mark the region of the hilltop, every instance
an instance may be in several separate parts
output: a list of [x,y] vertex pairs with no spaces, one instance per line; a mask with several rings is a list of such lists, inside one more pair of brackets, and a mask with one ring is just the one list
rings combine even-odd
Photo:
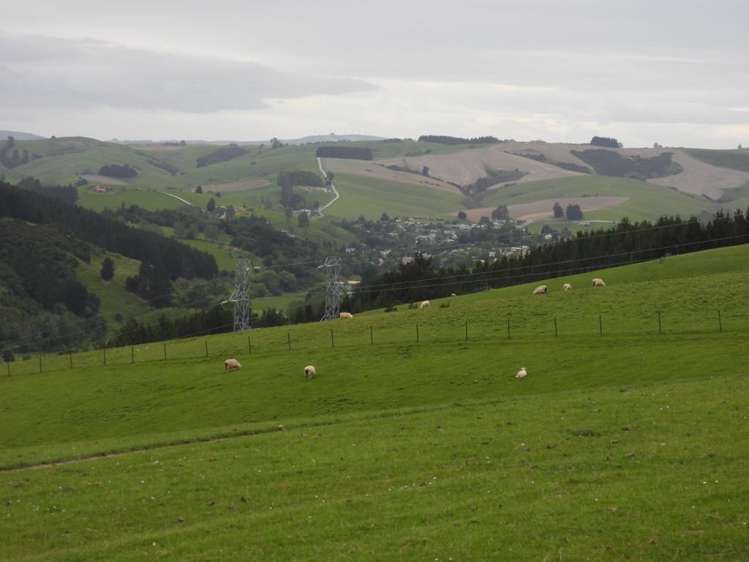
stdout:
[[[428,310],[373,311],[350,320],[252,331],[251,353],[244,333],[108,351],[106,367],[99,352],[64,358],[43,358],[44,372],[36,375],[37,360],[13,366],[13,376],[0,378],[0,410],[5,411],[0,453],[0,529],[7,538],[0,547],[3,558],[184,559],[191,552],[225,560],[247,559],[348,560],[380,553],[389,559],[541,559],[563,552],[565,558],[664,559],[679,551],[681,560],[733,560],[746,558],[745,509],[747,383],[742,359],[749,329],[744,310],[749,303],[749,245],[679,256],[598,272],[609,286],[593,290],[588,274],[549,280],[550,295],[531,296],[532,284],[434,301]],[[221,362],[231,354],[245,365],[240,372],[224,374]],[[317,366],[318,379],[305,383],[300,370],[309,362]],[[531,375],[522,382],[511,376],[522,364]],[[528,540],[528,527],[544,529],[543,536]],[[564,281],[575,285],[569,294],[558,289]]]

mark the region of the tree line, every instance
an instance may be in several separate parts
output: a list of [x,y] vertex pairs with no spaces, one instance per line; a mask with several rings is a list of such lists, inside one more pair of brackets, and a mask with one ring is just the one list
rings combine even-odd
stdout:
[[348,159],[369,160],[373,160],[373,154],[371,149],[366,147],[342,146],[323,146],[316,149],[316,156],[319,158],[337,158]]

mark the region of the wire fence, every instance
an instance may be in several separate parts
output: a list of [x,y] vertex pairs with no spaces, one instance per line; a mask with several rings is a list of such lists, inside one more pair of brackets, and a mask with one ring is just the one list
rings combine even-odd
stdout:
[[229,357],[261,357],[300,352],[314,353],[323,350],[360,350],[364,353],[375,348],[390,346],[471,343],[527,341],[549,338],[609,337],[620,336],[634,337],[668,335],[687,335],[728,333],[749,335],[749,315],[736,307],[710,310],[673,309],[632,312],[618,311],[566,313],[558,314],[543,312],[474,315],[452,314],[449,308],[437,311],[421,311],[403,310],[391,313],[399,320],[386,324],[368,324],[365,316],[313,325],[303,324],[212,336],[204,336],[76,353],[53,353],[28,355],[16,361],[0,363],[0,375],[12,376],[98,367],[126,366],[136,364],[190,360],[223,359]]

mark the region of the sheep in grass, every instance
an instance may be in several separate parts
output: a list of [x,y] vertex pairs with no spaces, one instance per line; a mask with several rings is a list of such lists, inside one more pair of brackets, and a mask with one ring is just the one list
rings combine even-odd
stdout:
[[307,365],[304,369],[304,373],[306,380],[310,380],[316,376],[316,369],[315,367],[311,365]]
[[224,365],[225,371],[238,370],[242,367],[240,363],[237,359],[233,358],[230,358],[225,360]]
[[516,373],[515,378],[519,380],[526,378],[528,374],[526,369],[525,367],[521,367],[521,369]]
[[340,312],[339,317],[341,319],[352,319],[354,315],[348,312]]
[[594,278],[592,281],[592,286],[595,288],[606,287],[606,284],[603,279],[599,278]]
[[418,303],[418,309],[423,309],[427,308],[431,306],[431,304],[429,300],[425,300]]
[[566,292],[573,289],[573,286],[569,283],[564,283],[562,287],[565,292]]
[[540,285],[534,289],[532,294],[535,295],[544,295],[548,293],[548,287],[545,285]]

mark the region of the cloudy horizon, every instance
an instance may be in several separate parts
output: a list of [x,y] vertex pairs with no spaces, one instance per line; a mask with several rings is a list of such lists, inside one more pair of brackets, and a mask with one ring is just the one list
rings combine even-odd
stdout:
[[138,0],[102,10],[91,0],[70,0],[64,7],[42,0],[31,6],[17,4],[5,8],[0,30],[0,128],[57,136],[82,135],[99,138],[146,139],[262,140],[272,137],[293,138],[333,132],[409,137],[430,133],[583,143],[595,134],[616,136],[628,146],[670,145],[730,148],[749,143],[749,67],[746,63],[749,39],[740,29],[749,12],[746,2],[660,2],[655,6],[641,0],[619,5],[581,0],[561,4],[548,0],[471,0],[445,8],[426,1],[378,2],[376,10],[337,0],[325,0],[312,4],[281,0],[272,4],[219,0],[208,7],[195,1],[147,3]]

